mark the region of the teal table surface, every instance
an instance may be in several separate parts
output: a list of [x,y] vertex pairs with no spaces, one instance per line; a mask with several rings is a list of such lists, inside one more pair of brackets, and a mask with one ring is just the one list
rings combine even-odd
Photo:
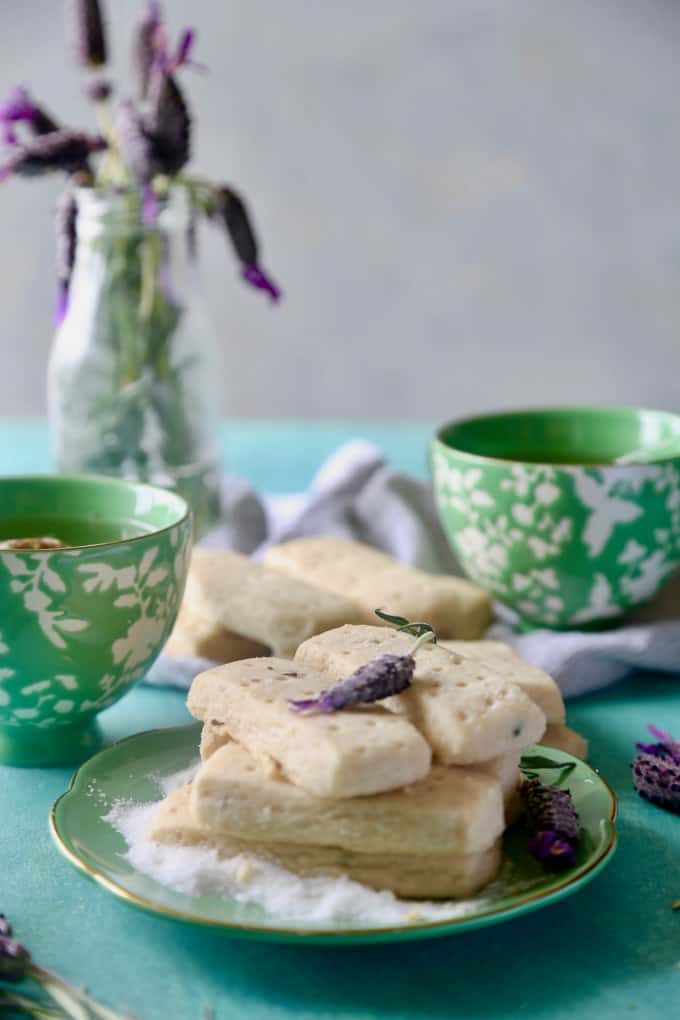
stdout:
[[[51,803],[67,786],[70,770],[17,770],[0,767],[0,906],[39,960],[118,1008],[128,1007],[139,1020],[201,1020],[205,1007],[212,1007],[217,1020],[426,1020],[488,1018],[492,1020],[620,1020],[625,1017],[680,1017],[680,912],[672,912],[671,902],[680,896],[680,819],[641,801],[631,790],[629,766],[634,740],[642,738],[647,721],[680,733],[679,679],[642,674],[608,690],[570,702],[568,720],[591,741],[591,761],[611,783],[620,799],[619,849],[608,869],[573,897],[505,924],[451,937],[397,945],[347,948],[281,946],[239,941],[144,914],[118,901],[73,869],[53,848],[46,823]],[[344,439],[360,434],[379,443],[397,465],[424,475],[427,427],[348,424],[233,422],[225,429],[224,455],[230,468],[270,491],[294,491],[307,483],[323,456]],[[143,729],[189,721],[182,694],[141,686],[101,716],[107,743]],[[0,422],[0,474],[48,470],[46,434],[42,424]]]

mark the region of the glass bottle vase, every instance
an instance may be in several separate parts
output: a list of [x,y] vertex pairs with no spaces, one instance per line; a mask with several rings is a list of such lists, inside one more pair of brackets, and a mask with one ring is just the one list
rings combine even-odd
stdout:
[[60,472],[109,474],[173,488],[188,499],[194,511],[194,534],[202,535],[216,522],[219,512],[219,350],[196,286],[196,252],[189,208],[182,190],[175,192],[159,207],[153,225],[145,225],[138,197],[128,193],[103,197],[91,189],[82,189],[77,193],[76,254],[69,288],[67,309],[56,334],[48,371],[48,400],[54,461]]

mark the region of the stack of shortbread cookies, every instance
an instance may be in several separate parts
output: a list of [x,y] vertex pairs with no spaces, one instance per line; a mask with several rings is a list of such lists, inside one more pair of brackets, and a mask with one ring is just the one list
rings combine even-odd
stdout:
[[516,815],[521,750],[541,739],[547,724],[562,726],[565,709],[554,681],[501,647],[489,643],[486,662],[474,643],[424,645],[416,650],[413,683],[406,691],[376,703],[325,714],[305,714],[291,710],[290,701],[314,697],[371,660],[386,654],[407,655],[415,644],[412,636],[382,627],[349,624],[304,640],[293,658],[260,657],[237,661],[201,673],[192,684],[188,702],[191,713],[203,722],[200,767],[192,783],[171,794],[156,811],[151,836],[157,843],[210,845],[227,857],[244,853],[271,861],[301,875],[347,876],[366,885],[412,898],[454,898],[473,894],[495,877],[501,862],[501,835]]
[[[585,741],[565,726],[564,704],[557,685],[547,674],[523,661],[508,645],[479,639],[490,619],[490,598],[477,586],[460,578],[429,575],[359,543],[327,538],[295,539],[268,551],[264,565],[234,553],[196,549],[180,619],[167,650],[170,654],[204,656],[224,663],[197,676],[188,698],[189,711],[202,722],[201,764],[192,782],[171,794],[156,811],[151,838],[160,843],[209,845],[228,858],[244,853],[271,861],[303,876],[347,876],[368,886],[415,899],[470,896],[494,878],[501,863],[501,836],[518,813],[521,751],[538,740],[585,757]],[[410,655],[415,638],[384,625],[375,617],[376,608],[433,626],[440,640],[417,648],[412,686],[398,695],[326,714],[294,712],[289,702],[313,698],[378,657]]]

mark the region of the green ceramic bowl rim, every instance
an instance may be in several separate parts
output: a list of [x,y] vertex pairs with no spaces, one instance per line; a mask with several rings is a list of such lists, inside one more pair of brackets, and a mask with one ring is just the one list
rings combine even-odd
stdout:
[[80,545],[67,545],[49,549],[0,549],[0,558],[3,554],[24,555],[55,555],[79,550],[112,548],[155,538],[183,525],[186,521],[191,519],[192,511],[187,501],[175,491],[155,485],[98,474],[71,474],[65,475],[45,473],[32,475],[0,476],[0,494],[4,484],[31,483],[38,481],[53,481],[57,483],[102,483],[119,488],[127,488],[149,490],[154,493],[169,497],[177,503],[177,512],[182,514],[173,523],[130,538]]
[[680,428],[680,413],[644,407],[624,405],[555,405],[551,406],[512,408],[504,410],[476,414],[450,420],[436,429],[430,443],[436,443],[445,449],[455,452],[458,456],[486,464],[504,465],[519,464],[536,467],[569,468],[623,468],[654,464],[661,464],[680,459],[680,444],[677,454],[648,460],[632,461],[622,464],[617,464],[613,461],[605,461],[601,463],[583,462],[524,461],[520,459],[495,457],[467,451],[444,441],[444,433],[455,427],[516,416],[536,416],[550,414],[605,412],[660,415],[675,420]]

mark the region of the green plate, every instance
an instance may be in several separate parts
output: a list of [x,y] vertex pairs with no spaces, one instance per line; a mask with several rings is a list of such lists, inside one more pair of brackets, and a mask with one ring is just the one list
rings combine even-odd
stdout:
[[[189,767],[197,758],[200,724],[142,732],[99,752],[75,772],[68,791],[54,803],[49,821],[56,846],[74,865],[113,894],[138,908],[181,922],[214,927],[234,936],[275,941],[292,941],[302,944],[334,943],[351,944],[405,940],[451,934],[503,921],[552,903],[572,893],[594,878],[611,858],[617,841],[614,826],[617,799],[609,786],[592,768],[564,752],[538,746],[528,751],[555,762],[573,761],[575,766],[563,783],[570,789],[584,830],[575,868],[556,874],[546,873],[527,851],[527,832],[519,823],[504,836],[504,863],[497,879],[473,898],[456,903],[450,918],[438,921],[376,927],[374,923],[362,926],[355,921],[302,925],[299,920],[268,914],[261,908],[214,895],[195,896],[179,893],[136,871],[125,858],[126,841],[104,818],[113,803],[122,799],[140,803],[161,799],[157,779]],[[553,769],[537,769],[544,782],[555,783],[558,777]]]

